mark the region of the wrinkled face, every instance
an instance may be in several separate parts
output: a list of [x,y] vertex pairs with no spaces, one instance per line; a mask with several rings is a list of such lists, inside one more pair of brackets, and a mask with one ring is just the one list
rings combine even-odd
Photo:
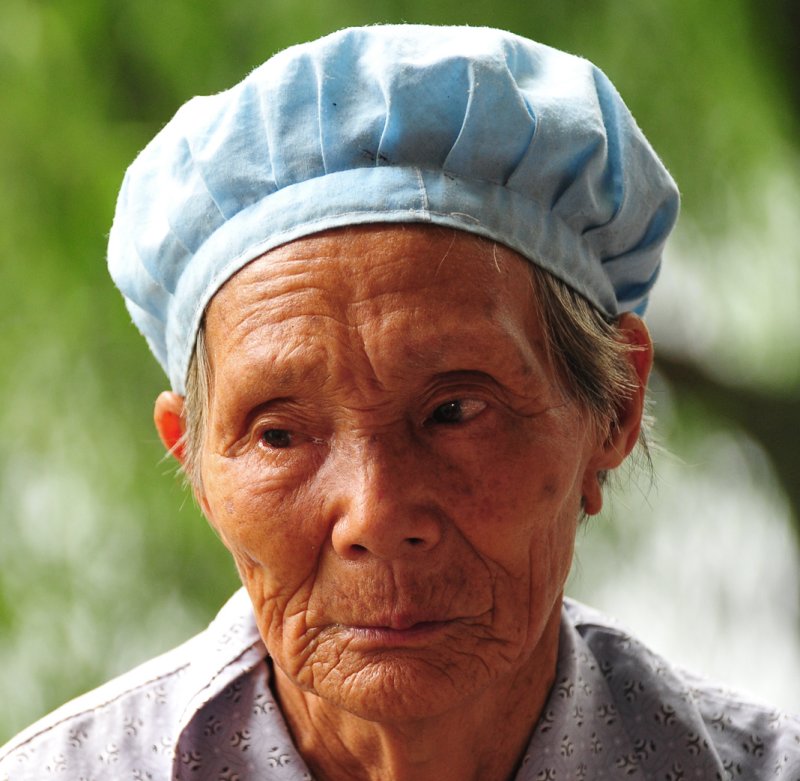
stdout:
[[245,267],[215,297],[207,315],[207,339],[213,375],[209,420],[201,458],[203,507],[233,555],[254,606],[260,631],[276,664],[296,686],[357,714],[378,720],[422,716],[446,710],[528,666],[545,639],[553,641],[563,586],[570,564],[584,481],[594,479],[598,451],[585,414],[563,395],[543,349],[526,263],[512,252],[468,235],[422,227],[370,227],[325,233],[286,245]]

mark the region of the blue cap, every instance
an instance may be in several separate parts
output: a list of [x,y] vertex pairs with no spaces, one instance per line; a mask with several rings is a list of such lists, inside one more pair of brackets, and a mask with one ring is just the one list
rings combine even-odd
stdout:
[[190,100],[139,155],[125,175],[109,240],[109,267],[133,318],[179,394],[184,392],[186,374],[203,311],[217,290],[245,264],[279,245],[329,228],[366,223],[430,223],[459,229],[503,243],[567,283],[610,317],[629,310],[642,312],[659,269],[663,245],[677,217],[679,199],[675,184],[610,82],[591,62],[503,31],[484,28],[399,25],[347,29],[279,53],[226,92]]

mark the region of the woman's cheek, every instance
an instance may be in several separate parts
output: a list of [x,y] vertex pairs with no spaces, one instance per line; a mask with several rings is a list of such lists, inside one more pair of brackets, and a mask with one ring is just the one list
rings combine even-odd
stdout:
[[232,555],[244,584],[255,582],[256,577],[264,591],[273,592],[301,581],[315,568],[315,559],[320,547],[309,535],[314,525],[300,507],[301,497],[280,480],[264,478],[263,470],[252,469],[238,459],[212,461],[203,474],[209,520]]
[[304,543],[280,525],[239,520],[236,531],[226,543],[233,556],[241,580],[251,599],[259,631],[271,654],[282,661],[283,665],[300,663],[306,656],[308,642],[305,609],[310,599],[318,563],[316,554],[319,549]]

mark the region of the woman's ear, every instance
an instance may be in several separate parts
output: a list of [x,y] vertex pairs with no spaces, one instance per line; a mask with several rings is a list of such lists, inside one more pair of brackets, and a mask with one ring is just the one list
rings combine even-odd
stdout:
[[618,425],[610,432],[609,443],[615,451],[618,461],[614,466],[618,466],[633,449],[639,438],[644,411],[647,385],[653,362],[654,351],[651,337],[643,320],[636,314],[628,312],[621,315],[617,323],[617,327],[622,339],[632,347],[627,356],[636,380],[636,387],[620,409],[618,417]]
[[606,440],[600,443],[591,464],[584,477],[583,494],[584,511],[589,515],[597,514],[602,507],[602,488],[600,474],[618,467],[630,453],[638,441],[644,412],[646,388],[653,361],[653,345],[648,329],[640,317],[633,313],[625,313],[616,321],[620,337],[632,347],[627,356],[635,382],[635,386],[618,411],[618,418],[607,433]]
[[155,403],[154,412],[154,421],[157,432],[168,453],[176,458],[182,466],[185,461],[185,452],[184,443],[185,425],[183,416],[184,404],[184,397],[168,390],[159,394]]
[[[186,453],[184,436],[186,431],[183,414],[184,410],[184,397],[170,391],[165,391],[158,395],[154,409],[154,421],[157,432],[168,453],[174,457],[181,465],[185,466]],[[207,519],[213,524],[207,499],[201,485],[193,484],[192,489]]]

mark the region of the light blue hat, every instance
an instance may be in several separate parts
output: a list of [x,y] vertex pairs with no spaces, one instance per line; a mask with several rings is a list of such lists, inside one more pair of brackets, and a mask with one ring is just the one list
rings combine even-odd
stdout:
[[610,317],[625,310],[643,311],[659,268],[663,244],[677,217],[677,188],[606,76],[588,61],[502,31],[483,28],[400,25],[348,29],[279,53],[227,92],[190,100],[139,155],[125,176],[109,241],[109,267],[133,317],[178,393],[184,393],[186,373],[203,312],[218,288],[245,264],[280,244],[330,228],[363,223],[432,223],[471,232],[503,243],[563,280]]

